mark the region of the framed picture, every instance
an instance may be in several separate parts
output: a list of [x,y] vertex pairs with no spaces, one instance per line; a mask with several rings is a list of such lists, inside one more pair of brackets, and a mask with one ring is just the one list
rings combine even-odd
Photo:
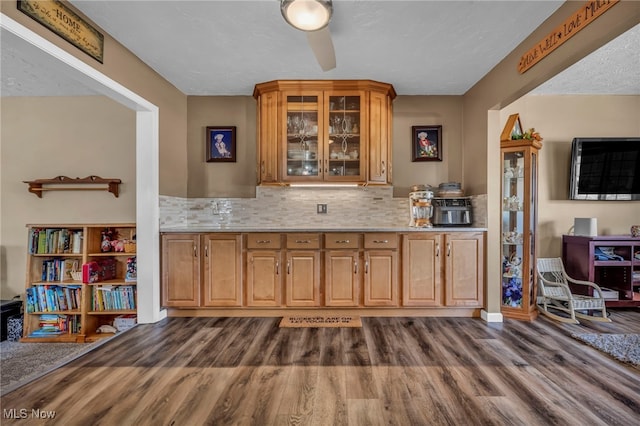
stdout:
[[236,162],[236,126],[218,127],[208,126],[206,129],[206,162]]
[[427,126],[412,126],[412,162],[423,161],[442,161],[442,125],[437,125]]

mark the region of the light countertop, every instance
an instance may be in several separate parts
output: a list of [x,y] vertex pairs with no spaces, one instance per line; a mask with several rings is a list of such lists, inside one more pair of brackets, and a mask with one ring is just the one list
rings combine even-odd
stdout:
[[244,226],[234,225],[232,226],[216,225],[209,226],[201,224],[196,225],[176,226],[161,227],[159,232],[166,233],[197,233],[220,232],[276,232],[283,233],[304,232],[306,233],[313,232],[396,232],[400,233],[407,232],[484,232],[488,228],[461,226],[456,227],[452,226],[445,227],[437,226],[429,228],[420,228],[404,226],[374,227],[347,227],[343,226],[337,227],[317,227],[311,226],[302,228],[300,227],[288,227],[284,226],[276,227],[272,226],[268,227],[264,226]]

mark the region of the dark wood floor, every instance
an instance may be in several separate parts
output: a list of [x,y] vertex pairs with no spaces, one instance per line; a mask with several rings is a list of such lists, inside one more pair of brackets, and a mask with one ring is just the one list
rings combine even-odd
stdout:
[[[31,409],[55,411],[55,419],[46,424],[81,425],[253,425],[631,425],[640,423],[640,370],[619,362],[569,337],[571,332],[640,333],[640,310],[612,311],[613,323],[559,324],[543,317],[531,323],[508,320],[500,324],[488,324],[476,318],[363,318],[363,328],[279,329],[277,318],[169,318],[157,324],[139,326],[65,366],[1,398],[4,424],[45,424],[31,417]],[[10,410],[28,410],[28,419],[10,421],[5,414]]]

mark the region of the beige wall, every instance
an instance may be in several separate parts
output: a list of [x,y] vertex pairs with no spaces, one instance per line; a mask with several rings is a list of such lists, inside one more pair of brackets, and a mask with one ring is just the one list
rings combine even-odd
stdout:
[[[257,104],[255,99],[250,96],[190,96],[187,101],[188,109],[187,134],[188,146],[188,197],[196,198],[201,197],[255,197],[256,175],[256,124]],[[236,126],[236,162],[210,163],[205,162],[206,144],[206,126]]]
[[569,173],[571,142],[574,137],[640,137],[640,96],[543,96],[527,95],[500,111],[503,123],[510,114],[518,113],[524,128],[535,127],[543,137],[543,147],[539,156],[539,203],[538,218],[539,256],[544,257],[562,256],[562,235],[567,233],[572,226],[575,217],[594,217],[598,219],[598,235],[625,235],[630,233],[630,225],[640,224],[640,201],[580,201],[568,200]]
[[[90,159],[102,158],[107,147],[129,142],[129,138],[115,140],[122,130],[128,132],[130,128],[117,129],[118,123],[93,122],[101,108],[85,104],[86,111],[91,113],[86,121],[102,131],[101,137],[76,131],[80,121],[77,117],[73,123],[48,121],[64,108],[50,105],[48,110],[33,109],[46,114],[44,118],[31,115],[27,125],[5,138],[5,125],[10,127],[16,116],[11,100],[3,97],[0,121],[2,132],[0,161],[2,168],[0,203],[0,290],[2,298],[10,298],[24,289],[24,274],[26,259],[26,224],[33,222],[53,223],[59,220],[89,222],[101,220],[118,221],[135,221],[135,188],[131,185],[115,202],[107,192],[56,193],[55,197],[44,197],[40,200],[27,192],[21,180],[52,177],[66,173],[74,177],[84,177],[85,170],[92,169],[86,173],[109,177],[117,172],[121,175],[117,176],[135,186],[135,144],[131,147],[132,157],[116,158],[111,161],[88,163],[89,154],[83,153],[75,167],[54,167],[61,162],[57,155],[62,152],[72,156],[77,154],[67,149],[69,141],[78,142],[75,138],[63,138],[75,133],[83,136],[82,146],[91,146],[94,139],[104,142],[96,147]],[[159,192],[166,195],[187,196],[186,96],[97,26],[104,36],[104,63],[101,64],[18,10],[15,1],[0,1],[0,12],[114,80],[159,108]],[[55,161],[48,158],[46,163],[35,166],[20,164],[11,153],[19,152],[27,141],[41,141],[38,151],[56,154]],[[94,198],[109,199],[109,206],[117,205],[119,208],[107,208]],[[127,111],[134,123],[133,134],[135,138],[135,113]],[[14,200],[14,194],[24,200],[27,204]],[[89,164],[99,164],[99,167],[84,167]],[[32,132],[38,135],[39,139],[31,138]],[[125,199],[130,204],[126,207],[122,204]],[[31,176],[24,176],[27,170]]]
[[583,1],[567,1],[510,54],[464,95],[463,122],[463,133],[464,137],[463,184],[470,194],[487,194],[487,218],[488,224],[486,268],[487,285],[486,300],[486,312],[500,313],[500,217],[500,133],[504,124],[498,111],[637,24],[640,16],[640,2],[624,1],[617,4],[522,75],[517,72],[517,66],[521,56],[584,5]]
[[[98,26],[91,24],[104,35],[104,63],[102,64],[92,58],[23,13],[17,10],[16,1],[0,1],[0,11],[22,25],[56,45],[155,105],[159,108],[159,181],[160,195],[186,196],[187,191],[186,106],[186,96],[114,39]],[[76,9],[76,13],[90,23],[92,22]]]
[[[408,195],[410,187],[415,184],[427,184],[437,187],[441,182],[457,181],[462,182],[462,105],[462,96],[398,96],[393,103],[393,176],[394,196],[403,197]],[[443,162],[412,162],[412,126],[419,125],[442,125]]]
[[[135,139],[136,125],[135,112],[105,97],[99,96],[81,97],[30,97],[2,98],[1,155],[0,160],[2,208],[0,214],[2,231],[0,289],[2,299],[9,299],[24,291],[26,260],[27,224],[44,223],[48,224],[67,223],[136,222],[136,204]],[[28,192],[28,186],[22,181],[56,177],[61,175],[73,178],[94,175],[106,178],[118,178],[122,180],[118,199],[106,191],[63,191],[47,192],[40,198]]]
[[[256,167],[256,101],[252,97],[236,96],[207,97],[203,96],[189,96],[188,104],[188,197],[255,197]],[[420,183],[436,186],[441,182],[462,181],[462,96],[398,96],[393,103],[393,131],[392,136],[394,197],[407,197],[410,186]],[[237,163],[205,163],[205,127],[210,126],[237,126]],[[412,125],[442,125],[443,162],[412,162]]]

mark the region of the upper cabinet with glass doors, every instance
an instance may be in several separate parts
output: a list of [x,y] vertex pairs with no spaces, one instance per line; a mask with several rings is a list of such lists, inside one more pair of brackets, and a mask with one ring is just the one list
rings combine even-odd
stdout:
[[303,182],[316,183],[329,182],[376,183],[386,184],[391,182],[391,103],[396,94],[391,85],[369,81],[275,81],[257,85],[253,94],[258,100],[258,181],[262,184]]

